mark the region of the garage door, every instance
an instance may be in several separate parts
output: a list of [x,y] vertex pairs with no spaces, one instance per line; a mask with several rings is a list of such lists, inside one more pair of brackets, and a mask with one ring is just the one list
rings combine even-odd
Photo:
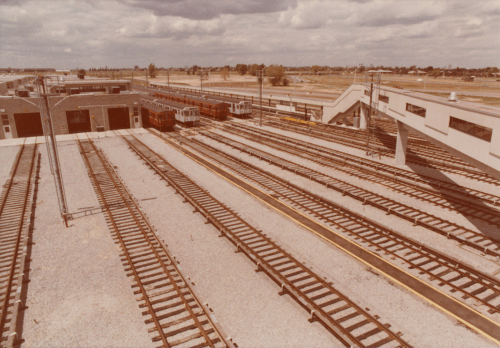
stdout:
[[43,136],[43,129],[41,120],[40,113],[22,113],[18,114],[14,114],[14,116],[18,137],[20,138],[24,137]]
[[130,110],[126,107],[121,107],[123,108],[109,108],[108,111],[110,130],[125,129],[129,129],[130,127],[130,116],[128,110]]
[[89,110],[76,110],[74,111],[67,111],[66,113],[68,125],[68,130],[70,134],[77,133],[87,132],[91,132],[91,126]]

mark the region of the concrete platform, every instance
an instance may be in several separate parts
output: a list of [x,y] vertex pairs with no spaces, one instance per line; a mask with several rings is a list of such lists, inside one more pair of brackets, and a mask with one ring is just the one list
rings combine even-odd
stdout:
[[[92,132],[58,135],[56,136],[56,140],[61,142],[74,140],[81,139],[97,139],[109,137],[119,136],[122,134],[147,134],[149,133],[146,129],[142,128],[133,128],[129,129],[125,129],[102,132]],[[17,146],[25,144],[33,144],[35,143],[40,144],[45,143],[45,136],[37,136],[35,137],[20,138],[10,139],[4,139],[0,140],[0,147],[11,146]]]
[[0,140],[0,147],[13,146],[19,146],[24,144],[26,140],[26,138],[17,138],[15,139],[6,139]]

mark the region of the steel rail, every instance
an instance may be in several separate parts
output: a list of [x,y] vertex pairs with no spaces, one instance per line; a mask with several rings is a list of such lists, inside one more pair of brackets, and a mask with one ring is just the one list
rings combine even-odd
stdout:
[[237,127],[246,131],[294,145],[306,150],[315,151],[315,154],[327,155],[329,159],[341,161],[343,166],[350,166],[365,172],[380,175],[385,175],[391,180],[405,183],[409,185],[419,185],[421,189],[428,189],[421,184],[426,184],[432,186],[432,191],[440,193],[444,189],[455,195],[460,196],[464,199],[469,200],[473,198],[495,205],[500,205],[500,197],[492,194],[462,186],[428,176],[415,173],[411,171],[396,167],[344,152],[294,138],[234,122],[224,124],[227,126]]
[[[421,280],[407,271],[391,263],[380,255],[368,250],[354,241],[352,241],[293,207],[265,190],[250,183],[228,170],[202,153],[198,155],[198,151],[183,147],[170,140],[165,139],[162,135],[161,140],[180,152],[221,177],[263,203],[288,217],[311,232],[335,246],[366,265],[379,271],[386,277],[418,296],[428,301],[438,309],[450,315],[472,329],[486,336],[500,345],[500,325],[496,322],[482,314],[478,310],[463,303],[431,285],[425,280]],[[423,245],[421,250],[425,250],[427,246]],[[277,176],[276,179],[282,180]]]
[[[126,260],[125,264],[131,272],[127,275],[133,275],[135,282],[135,286],[139,287],[140,301],[144,301],[144,305],[148,310],[142,313],[151,317],[146,323],[153,322],[159,337],[152,337],[153,341],[162,341],[164,347],[174,347],[203,337],[204,343],[196,342],[191,343],[201,347],[209,346],[215,348],[215,343],[220,342],[227,346],[233,346],[227,343],[218,326],[214,322],[214,317],[203,307],[182,275],[177,265],[164,246],[153,231],[153,229],[112,168],[109,162],[91,140],[83,142],[79,139],[78,144],[94,188],[101,204],[105,209],[108,224],[116,237]],[[171,320],[185,311],[189,314],[182,320],[186,323],[191,320],[195,323],[181,328],[177,328],[178,320]],[[173,337],[195,329],[199,332],[172,341]],[[117,202],[122,202],[125,207],[111,208]],[[180,307],[180,309],[159,315],[158,313]],[[204,315],[208,320],[201,322],[198,317]],[[195,313],[193,307],[201,308],[201,312]],[[215,339],[208,336],[212,333],[216,333]],[[169,323],[161,323],[166,319],[171,319]],[[174,329],[168,332],[164,332],[164,328]],[[170,285],[173,289],[165,290]],[[209,329],[203,328],[208,323]],[[179,301],[172,304],[172,300]],[[177,282],[185,284],[180,286]],[[162,289],[155,293],[156,289]],[[181,288],[186,288],[187,292]]]
[[[430,157],[439,160],[444,160],[455,163],[458,165],[464,165],[474,167],[458,158],[450,154],[438,147],[430,143],[417,142],[410,138],[408,141],[408,146],[407,150],[414,153],[417,153],[426,157]],[[366,137],[367,130],[357,130],[332,126],[328,128],[315,125],[311,127],[321,133],[340,135],[355,140]],[[387,149],[394,153],[396,146],[396,141],[395,136],[391,135],[382,134],[379,132],[377,137],[374,140],[374,145],[384,150]],[[410,155],[414,155],[411,152]]]
[[377,172],[349,164],[339,159],[325,154],[324,151],[316,150],[315,145],[311,146],[307,143],[292,140],[294,147],[290,147],[288,139],[281,140],[281,137],[274,137],[271,135],[264,135],[245,128],[233,128],[233,125],[226,125],[218,128],[224,131],[287,153],[345,173],[355,177],[382,185],[395,191],[414,198],[418,200],[425,201],[437,206],[469,216],[487,223],[493,225],[500,227],[500,211],[480,203],[473,202],[470,197],[465,197],[462,200],[457,197],[448,195],[435,190],[429,189],[405,180],[402,180],[395,175],[388,175],[384,173]]
[[[12,300],[18,300],[21,292],[28,236],[28,231],[31,224],[31,212],[27,209],[32,204],[33,194],[34,168],[40,162],[37,158],[37,145],[22,145],[11,171],[11,176],[3,191],[0,206],[0,250],[3,254],[0,258],[0,292],[0,296],[2,305],[0,315],[0,345],[12,346],[15,342],[15,332],[17,313],[20,307]],[[5,326],[10,322],[10,327]]]
[[[448,153],[434,144],[420,138],[409,136],[409,149],[408,160],[423,166],[445,165],[452,172],[458,168],[459,170],[491,178],[484,173],[468,163]],[[362,148],[363,143],[367,130],[343,128],[315,123],[312,125],[299,122],[294,122],[288,119],[279,117],[270,113],[269,118],[274,122],[278,122],[286,126],[291,127],[297,131],[297,128],[304,130],[307,126],[307,132],[309,136],[312,132],[317,137],[333,137],[344,145],[356,148]],[[395,143],[391,136],[378,131],[375,139],[378,143],[378,154],[388,157],[394,157],[395,149]],[[387,138],[390,144],[384,143],[376,139]]]
[[[420,153],[415,153],[410,147],[410,153],[407,154],[407,161],[426,166],[437,164],[444,162],[447,163],[450,168],[457,168],[464,171],[483,174],[482,172],[473,166],[457,158],[450,154],[445,153],[442,149],[438,149],[443,153],[430,155],[421,149],[418,149]],[[312,126],[310,132],[308,128],[307,132],[314,135],[314,136],[327,138],[331,140],[335,139],[343,141],[349,144],[353,147],[359,148],[359,145],[363,143],[363,139],[361,135],[355,136],[348,136],[352,133],[343,133],[337,130],[329,130],[327,131],[323,129],[317,130],[315,126]],[[377,153],[387,157],[394,157],[395,153],[395,147],[389,147],[382,143],[378,145],[372,144],[377,148]],[[305,125],[288,120],[281,119],[280,123],[296,129],[304,129]],[[430,164],[426,164],[427,161]]]
[[496,257],[500,257],[500,241],[493,237],[489,237],[481,233],[474,231],[452,222],[396,201],[327,175],[318,172],[306,167],[273,155],[261,150],[256,149],[250,146],[219,135],[214,135],[200,130],[201,134],[275,165],[283,169],[287,170],[321,184],[329,188],[360,201],[364,205],[370,205],[385,212],[411,222],[415,226],[419,225],[454,240],[471,247],[482,252]]
[[390,325],[380,323],[375,316],[371,316],[366,311],[329,284],[318,275],[297,260],[263,233],[247,223],[232,210],[212,196],[187,176],[168,163],[164,157],[155,152],[133,135],[122,136],[131,149],[184,198],[188,202],[211,223],[241,251],[253,262],[257,265],[257,271],[263,271],[282,288],[282,292],[290,295],[303,307],[308,311],[312,319],[320,322],[344,344],[348,347],[376,347],[393,342],[403,347],[409,344],[403,340],[389,329]]
[[474,298],[474,304],[480,304],[485,306],[490,314],[500,313],[500,304],[496,304],[500,299],[500,284],[499,280],[419,242],[413,240],[364,216],[353,212],[342,206],[301,188],[259,168],[193,139],[185,139],[183,143],[222,165],[229,168],[237,174],[258,185],[279,198],[289,201],[291,205],[296,207],[326,224],[335,226],[355,240],[361,240],[360,244],[367,244],[370,249],[385,255],[389,262],[400,260],[398,267],[406,267],[414,270],[419,275],[425,274],[440,287],[447,285],[452,293],[462,293],[462,299]]
[[[430,168],[435,168],[447,172],[467,177],[476,180],[489,183],[500,187],[500,181],[472,167],[458,166],[452,165],[442,159],[441,161],[435,160],[427,160],[423,159],[421,160],[409,158],[407,156],[407,162]],[[296,133],[311,136],[320,139],[335,142],[342,145],[364,150],[365,148],[361,142],[353,142],[340,136],[322,135],[308,132],[301,127],[286,125],[280,122],[272,121],[267,121],[265,125],[280,129],[296,132]],[[387,154],[381,153],[382,155],[393,158],[395,155],[386,153]]]
[[[428,142],[415,141],[411,137],[408,141],[408,149],[412,152],[408,156],[415,156],[417,150],[419,152],[419,156],[429,157],[435,160],[445,160],[448,162],[452,162],[458,165],[474,168],[474,167],[458,158],[448,153],[442,149]],[[354,141],[358,140],[364,140],[368,131],[363,129],[353,129],[334,126],[326,127],[315,124],[311,126],[311,130],[324,135],[332,135],[341,136],[344,138],[348,137],[350,139]],[[379,131],[378,137],[374,139],[374,145],[378,147],[383,153],[388,151],[394,155],[396,141],[395,137],[392,135],[381,134]],[[306,125],[293,123],[293,124],[302,128]],[[294,122],[286,119],[281,121],[287,123]],[[385,139],[385,142],[380,139]]]

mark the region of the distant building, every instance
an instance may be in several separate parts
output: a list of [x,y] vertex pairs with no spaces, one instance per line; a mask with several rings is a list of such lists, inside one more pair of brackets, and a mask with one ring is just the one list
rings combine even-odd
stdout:
[[[140,94],[130,92],[130,81],[113,80],[97,80],[93,81],[73,81],[48,87],[52,93],[59,93],[61,94],[49,97],[54,133],[58,135],[85,132],[91,132],[142,127]],[[5,139],[23,137],[44,136],[44,129],[38,105],[38,94],[33,92],[32,85],[26,85],[25,89],[20,90],[25,97],[10,95],[0,96],[0,115],[2,123],[0,130],[0,139]],[[19,86],[18,78],[15,85]],[[2,84],[0,79],[0,93]],[[21,82],[27,84],[28,80]]]
[[410,75],[419,76],[426,75],[427,73],[427,72],[419,70],[415,70],[417,71],[409,71],[408,74]]

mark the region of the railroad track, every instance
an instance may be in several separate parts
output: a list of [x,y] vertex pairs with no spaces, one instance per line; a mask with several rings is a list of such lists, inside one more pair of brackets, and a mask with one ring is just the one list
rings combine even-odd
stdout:
[[[463,165],[470,166],[469,164],[450,154],[438,147],[428,142],[422,141],[416,141],[411,137],[408,141],[408,150],[411,156],[418,152],[418,156],[429,158],[436,160],[443,160],[454,163],[458,165]],[[315,125],[312,127],[317,130],[325,133],[337,135],[354,140],[366,141],[367,130],[355,130],[350,128],[346,128],[334,126],[328,128]],[[395,153],[396,143],[396,137],[393,135],[389,135],[382,132],[377,132],[375,137],[371,137],[370,146],[374,146],[378,150],[388,150],[392,153]]]
[[22,306],[21,295],[26,263],[30,261],[26,259],[31,222],[31,214],[34,203],[34,193],[36,177],[39,164],[39,157],[36,144],[22,146],[13,165],[10,178],[5,185],[0,200],[0,320],[0,347],[11,347],[19,342],[16,331],[17,315]]
[[[419,165],[425,167],[434,168],[446,172],[464,176],[476,180],[500,186],[500,181],[477,169],[467,164],[460,165],[452,164],[445,160],[439,160],[422,158],[418,156],[407,155],[407,162]],[[294,126],[275,121],[266,121],[265,125],[280,129],[294,132],[302,135],[313,136],[316,138],[333,142],[365,151],[366,149],[366,140],[357,140],[355,141],[339,136],[327,134],[318,134],[318,132],[313,132],[309,133],[304,127]],[[395,154],[390,150],[379,151],[381,155],[393,158]]]
[[[267,146],[334,169],[358,178],[382,185],[395,191],[422,201],[468,216],[495,226],[500,227],[500,211],[477,201],[471,200],[472,196],[464,195],[460,198],[437,191],[397,177],[396,172],[392,175],[377,171],[368,169],[364,166],[352,162],[348,164],[345,158],[329,155],[329,149],[320,146],[274,134],[265,131],[255,130],[251,127],[233,123],[218,128],[224,131]],[[496,197],[495,202],[500,198]]]
[[[463,167],[468,170],[480,172],[475,167],[444,151],[440,148],[433,145],[429,145],[424,143],[416,144],[411,140],[408,149],[407,159],[417,163],[424,163],[428,162],[432,164],[444,161],[451,164],[456,167]],[[366,150],[366,140],[367,130],[355,130],[347,128],[343,128],[334,126],[328,128],[320,126],[312,125],[310,132],[316,136],[331,137],[337,139],[342,139],[353,147],[360,147]],[[378,134],[370,139],[370,148],[380,154],[389,157],[394,157],[395,151],[395,142],[394,137],[381,134]],[[284,119],[279,122],[290,126],[304,129],[306,125]]]
[[[433,160],[443,160],[454,163],[457,165],[474,167],[431,143],[422,139],[416,139],[412,136],[408,140],[408,150],[410,156],[414,156],[418,151],[418,156]],[[345,139],[349,139],[352,141],[360,141],[365,144],[368,130],[364,129],[355,129],[349,128],[316,124],[311,125],[311,130],[324,135],[340,136]],[[380,152],[394,154],[396,145],[396,136],[384,133],[382,129],[379,129],[379,132],[376,132],[370,142],[370,146],[377,149]],[[294,122],[283,118],[282,122],[304,127],[305,124]],[[370,128],[370,133],[374,132],[376,128]]]
[[[352,144],[366,144],[367,129],[355,129],[317,123],[312,120],[313,124],[298,122],[303,120],[292,121],[279,115],[268,112],[266,112],[266,119],[302,128],[307,127],[308,133],[310,128],[319,134],[337,136]],[[438,160],[454,163],[459,166],[467,166],[474,169],[474,167],[454,156],[435,145],[411,133],[408,136],[408,149],[411,155],[417,153]],[[383,121],[374,119],[369,131],[372,136],[370,143],[371,149],[376,149],[381,156],[383,154],[389,157],[393,157],[395,151],[396,139],[396,134],[392,134],[390,129],[388,133],[385,126],[380,127],[379,123]],[[259,116],[254,114],[253,119]],[[418,156],[416,160],[422,160]],[[352,121],[350,124],[352,128]]]
[[263,189],[267,193],[329,226],[340,232],[357,244],[379,255],[400,269],[404,269],[432,286],[447,291],[452,296],[462,303],[472,308],[481,307],[485,315],[490,315],[498,321],[500,312],[500,281],[496,278],[465,264],[426,245],[413,240],[373,220],[352,211],[342,206],[286,181],[279,177],[194,139],[185,138],[182,143],[201,153],[205,157],[235,173],[239,176]]
[[486,236],[485,234],[473,231],[457,224],[420,210],[388,198],[357,186],[324,174],[295,163],[254,148],[246,144],[241,143],[218,134],[204,131],[200,131],[201,134],[215,140],[275,165],[279,167],[316,182],[342,193],[342,195],[351,197],[359,201],[364,205],[370,205],[380,210],[384,211],[387,215],[391,214],[403,219],[411,222],[415,226],[419,225],[449,238],[457,241],[462,244],[467,245],[482,252],[496,257],[500,257],[500,240],[497,240],[495,236]]
[[428,190],[425,185],[431,186],[434,192],[439,193],[445,190],[452,195],[468,201],[472,198],[496,206],[500,206],[500,197],[489,193],[461,186],[454,183],[437,179],[407,170],[382,163],[358,156],[294,138],[249,126],[235,122],[225,123],[225,127],[238,127],[238,128],[267,139],[278,140],[283,144],[293,145],[294,148],[298,148],[314,154],[324,156],[329,160],[346,167],[351,167],[361,171],[379,176],[384,176],[394,182],[400,182],[412,186],[419,185],[420,189]]
[[132,280],[135,297],[139,304],[153,342],[160,342],[162,347],[234,347],[233,343],[228,339],[207,305],[202,305],[191,286],[183,276],[177,263],[164,244],[159,239],[135,200],[131,196],[100,149],[91,141],[77,141],[95,192],[105,215],[106,222],[115,242],[119,247],[121,260],[127,274]]
[[243,253],[253,262],[257,265],[257,271],[263,271],[275,282],[281,287],[281,295],[288,294],[311,314],[311,321],[318,321],[332,333],[347,347],[410,346],[400,337],[402,333],[394,333],[389,329],[390,325],[381,323],[376,316],[372,316],[364,309],[355,303],[310,269],[297,260],[263,233],[247,223],[235,212],[212,196],[192,180],[167,162],[165,158],[155,152],[135,137],[131,135],[123,137],[131,149],[141,158],[158,174],[193,206],[196,212],[201,213],[205,217],[207,222],[213,225],[237,247],[237,251]]

